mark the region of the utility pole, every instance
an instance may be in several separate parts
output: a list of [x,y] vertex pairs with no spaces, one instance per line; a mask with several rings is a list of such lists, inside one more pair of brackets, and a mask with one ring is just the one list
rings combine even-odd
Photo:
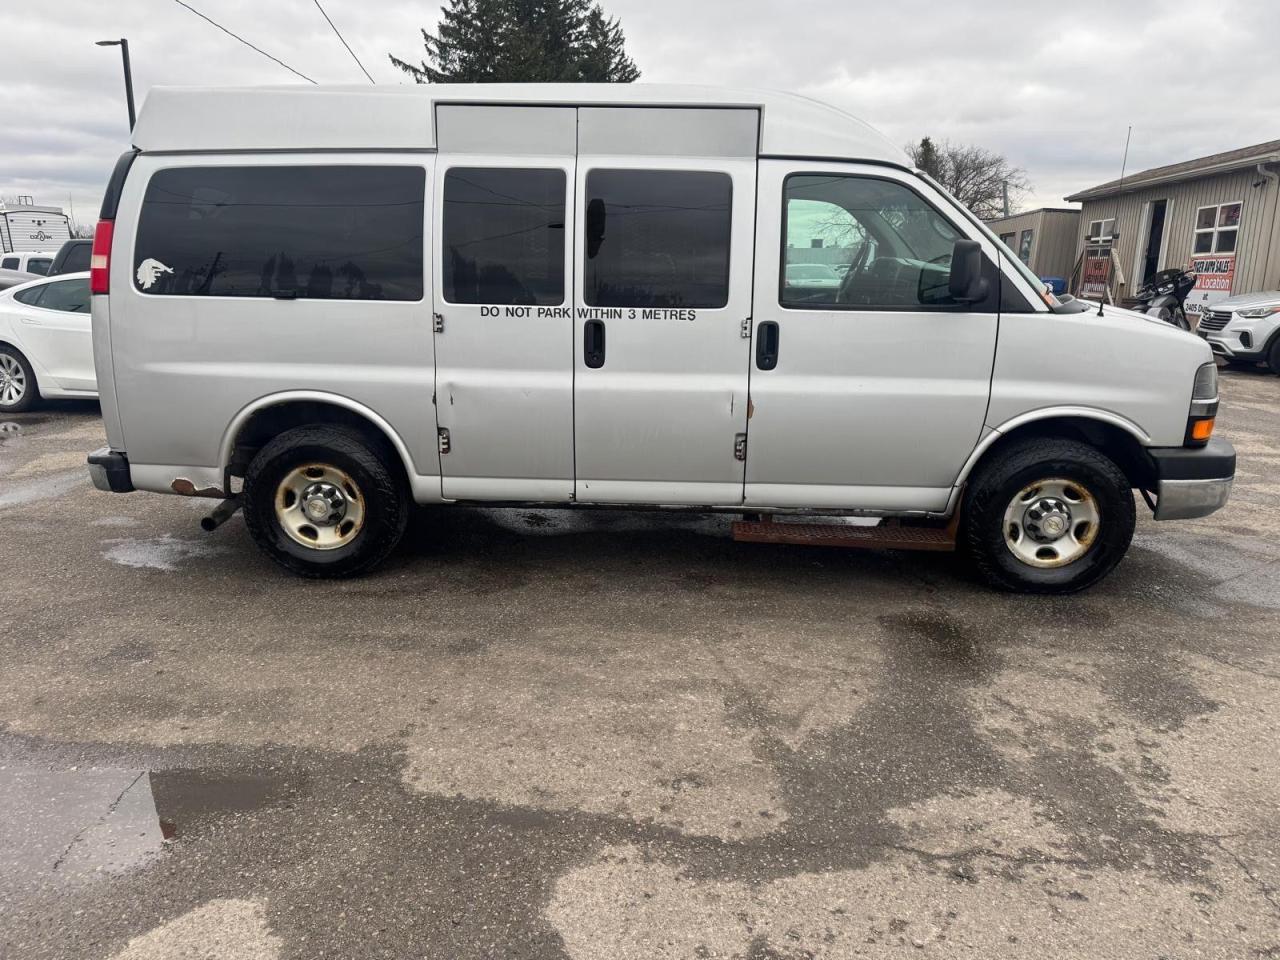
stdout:
[[118,40],[110,40],[96,41],[97,46],[120,46],[122,54],[123,69],[130,133],[134,127],[136,120],[135,105],[129,51],[129,45],[127,39],[122,38]]
[[1010,215],[1009,184],[1007,179],[1002,181],[1002,196],[1003,216],[1007,219]]

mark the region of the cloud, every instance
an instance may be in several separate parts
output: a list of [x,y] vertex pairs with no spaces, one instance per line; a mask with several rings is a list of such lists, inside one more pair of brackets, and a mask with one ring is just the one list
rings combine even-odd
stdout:
[[[1131,171],[1280,137],[1274,91],[1280,88],[1280,63],[1271,47],[1280,30],[1280,5],[1271,0],[1137,0],[1090,11],[1055,0],[875,3],[861,0],[604,0],[609,13],[619,16],[644,80],[772,87],[800,91],[849,109],[903,144],[926,134],[996,149],[1027,170],[1034,187],[1029,204],[1059,204],[1063,195],[1118,176],[1127,126],[1134,125],[1129,167]],[[6,53],[0,87],[6,107],[5,135],[0,141],[0,195],[34,194],[38,202],[73,203],[81,219],[90,219],[113,163],[128,144],[118,49],[93,47],[93,40],[129,37],[139,102],[153,84],[230,85],[294,82],[297,78],[169,0],[61,0],[6,19]],[[310,0],[191,0],[192,5],[305,74],[323,82],[363,82],[363,76]],[[325,8],[378,82],[399,83],[405,79],[387,61],[389,51],[410,60],[421,58],[419,28],[435,26],[437,2],[324,0]]]

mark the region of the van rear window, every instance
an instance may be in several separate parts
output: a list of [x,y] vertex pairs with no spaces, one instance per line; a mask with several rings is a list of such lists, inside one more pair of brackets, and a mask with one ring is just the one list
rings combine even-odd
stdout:
[[423,298],[424,168],[408,166],[305,166],[187,167],[162,170],[152,176],[144,198],[135,245],[134,283],[145,294],[192,296],[255,297],[414,301]]

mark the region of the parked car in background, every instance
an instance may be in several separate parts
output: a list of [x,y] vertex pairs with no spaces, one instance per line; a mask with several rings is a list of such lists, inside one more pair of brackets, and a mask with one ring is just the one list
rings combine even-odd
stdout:
[[1197,331],[1208,343],[1215,355],[1223,358],[1231,365],[1252,365],[1264,361],[1272,371],[1280,375],[1280,289],[1237,296],[1218,301],[1201,317]]
[[92,240],[85,238],[75,238],[65,242],[58,251],[48,272],[50,276],[61,274],[80,272],[89,270],[92,245]]
[[840,276],[833,267],[825,264],[800,264],[795,263],[787,265],[785,272],[785,287],[797,290],[834,290],[840,286]]
[[0,269],[20,271],[40,276],[47,275],[51,267],[55,254],[47,252],[23,252],[6,254],[0,259]]
[[0,412],[8,413],[29,410],[39,398],[97,397],[92,345],[89,274],[82,273],[39,279],[0,292]]
[[39,275],[11,269],[0,268],[0,291],[6,290],[15,286],[27,283],[39,277]]

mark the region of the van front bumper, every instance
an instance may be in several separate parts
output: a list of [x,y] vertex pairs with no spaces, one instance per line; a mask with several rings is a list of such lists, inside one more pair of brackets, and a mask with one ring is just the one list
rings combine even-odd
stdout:
[[1234,447],[1225,440],[1214,438],[1204,448],[1151,448],[1147,450],[1155,466],[1157,500],[1154,515],[1155,520],[1191,519],[1211,515],[1228,502],[1235,471],[1236,457]]
[[133,492],[135,488],[132,482],[129,464],[126,454],[103,447],[90,454],[87,459],[89,471],[94,487],[99,490],[116,493]]

